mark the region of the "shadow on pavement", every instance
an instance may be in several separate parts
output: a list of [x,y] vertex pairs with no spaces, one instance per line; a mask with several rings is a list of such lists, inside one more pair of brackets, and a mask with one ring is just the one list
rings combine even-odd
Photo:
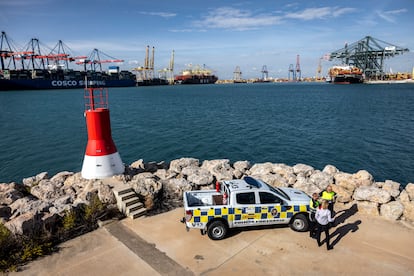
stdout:
[[361,220],[358,220],[352,223],[349,223],[335,229],[335,230],[330,236],[332,240],[331,246],[335,246],[342,238],[350,232],[355,232],[359,229],[358,225],[361,224]]
[[352,216],[358,212],[358,209],[357,204],[354,204],[348,209],[340,211],[335,214],[335,221],[333,225],[333,226],[337,226],[338,225],[345,222],[348,218]]

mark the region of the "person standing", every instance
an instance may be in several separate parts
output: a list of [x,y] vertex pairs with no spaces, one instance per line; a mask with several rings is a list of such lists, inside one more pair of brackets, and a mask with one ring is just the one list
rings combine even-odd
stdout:
[[315,216],[317,208],[320,206],[319,197],[318,193],[313,193],[310,202],[310,233],[309,233],[311,238],[312,237],[315,235],[316,225]]
[[322,231],[325,233],[325,238],[327,246],[327,250],[330,250],[334,248],[330,245],[329,227],[331,222],[335,221],[334,220],[331,215],[331,211],[328,208],[328,202],[327,200],[323,200],[321,204],[321,208],[317,209],[315,216],[315,217],[317,224],[317,230],[316,237],[318,245],[319,246],[323,245],[322,244],[320,240]]
[[329,185],[325,188],[327,189],[323,191],[319,194],[321,198],[327,201],[328,201],[328,208],[331,212],[331,214],[334,214],[334,203],[336,198],[336,194],[333,190],[331,185]]

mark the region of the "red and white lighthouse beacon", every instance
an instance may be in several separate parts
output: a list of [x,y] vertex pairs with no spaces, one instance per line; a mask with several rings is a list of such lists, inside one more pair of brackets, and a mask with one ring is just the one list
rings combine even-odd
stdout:
[[88,136],[88,140],[81,173],[82,177],[88,179],[100,179],[123,173],[125,169],[124,165],[117,150],[112,138],[111,133],[110,118],[108,106],[108,90],[103,88],[85,87],[85,114]]

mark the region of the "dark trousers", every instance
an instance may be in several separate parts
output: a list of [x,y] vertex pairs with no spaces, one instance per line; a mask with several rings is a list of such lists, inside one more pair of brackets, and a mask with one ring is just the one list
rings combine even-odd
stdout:
[[329,223],[326,225],[322,225],[318,223],[317,222],[316,236],[317,242],[319,247],[320,246],[322,245],[320,240],[321,236],[321,233],[324,232],[326,237],[327,250],[328,249],[330,249],[330,244],[329,227]]
[[328,208],[331,212],[332,216],[334,216],[334,202],[333,201],[329,201],[328,206]]
[[315,212],[313,212],[311,211],[310,215],[309,228],[310,234],[309,232],[310,237],[314,237],[314,236],[316,233],[317,223],[315,217]]

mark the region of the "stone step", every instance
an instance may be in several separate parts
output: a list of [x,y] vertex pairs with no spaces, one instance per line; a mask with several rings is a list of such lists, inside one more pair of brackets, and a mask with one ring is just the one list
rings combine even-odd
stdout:
[[125,185],[125,186],[115,188],[113,191],[119,196],[120,196],[127,193],[132,192],[133,192],[133,189],[129,186]]
[[136,210],[134,211],[129,214],[129,217],[133,219],[135,219],[139,217],[144,216],[146,213],[146,208],[140,208],[142,209]]
[[123,204],[125,204],[126,209],[127,207],[140,202],[138,197],[133,197],[135,198],[126,199],[128,200],[123,201]]
[[126,208],[126,212],[129,213],[135,211],[144,207],[143,203],[139,202],[134,204],[133,204],[129,206]]
[[125,201],[132,198],[137,197],[137,194],[133,191],[131,191],[120,195],[119,196],[121,200],[121,201]]

